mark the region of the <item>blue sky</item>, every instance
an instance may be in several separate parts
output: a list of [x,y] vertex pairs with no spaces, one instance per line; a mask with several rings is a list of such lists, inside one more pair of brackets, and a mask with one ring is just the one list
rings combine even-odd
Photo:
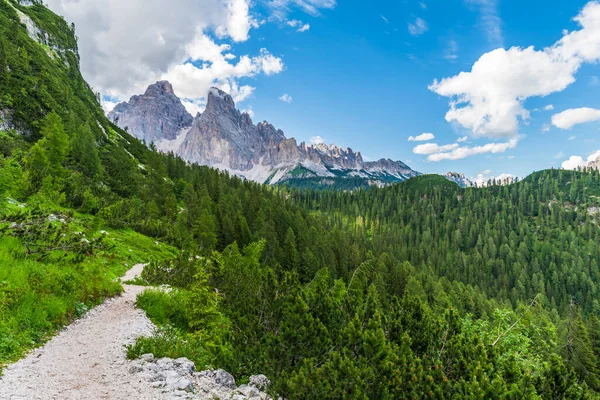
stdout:
[[[124,100],[158,78],[171,79],[177,92],[201,109],[208,83],[230,90],[240,109],[251,110],[254,121],[268,120],[298,142],[316,138],[361,152],[368,159],[390,158],[404,161],[421,172],[464,172],[469,178],[510,174],[522,177],[536,170],[561,166],[569,157],[576,156],[566,166],[579,165],[600,148],[600,66],[600,4],[584,1],[531,0],[527,1],[482,0],[388,1],[283,0],[250,2],[243,0],[220,0],[187,1],[180,17],[202,20],[189,35],[171,30],[185,25],[175,18],[168,27],[158,16],[154,28],[151,19],[139,22],[150,26],[149,37],[160,31],[159,46],[144,50],[131,66],[121,65],[117,75],[83,63],[84,75],[111,100]],[[128,48],[116,29],[102,35],[85,26],[80,33],[83,59],[95,59],[95,66],[115,50],[97,51],[104,45],[110,48],[110,33],[114,33],[120,47]],[[89,10],[75,10],[68,0],[50,0],[50,5],[78,23]],[[123,13],[116,0],[91,0],[87,3],[114,9],[114,20],[105,21],[110,27]],[[432,132],[434,140],[420,142],[408,141],[409,137]],[[140,43],[129,43],[128,55],[135,54]],[[185,50],[184,55],[164,50],[177,47]],[[457,76],[471,71],[476,62],[480,65],[471,76]],[[205,10],[212,9],[217,16],[210,20]],[[461,99],[450,116],[451,102]],[[111,12],[103,12],[103,18],[110,18]]]

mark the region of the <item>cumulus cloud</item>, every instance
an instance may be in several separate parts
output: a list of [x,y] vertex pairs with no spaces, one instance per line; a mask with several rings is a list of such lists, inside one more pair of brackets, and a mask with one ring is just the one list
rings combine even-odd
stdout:
[[583,108],[569,109],[557,114],[552,116],[552,124],[557,127],[564,130],[569,129],[576,125],[600,120],[600,110],[591,108]]
[[305,32],[309,30],[310,28],[310,24],[306,23],[305,24],[301,26],[301,27],[297,29],[297,32]]
[[600,150],[598,150],[588,156],[586,161],[582,156],[572,156],[567,160],[562,163],[562,168],[568,170],[574,170],[588,166],[590,163],[600,161]]
[[570,158],[562,163],[562,168],[568,170],[576,170],[576,169],[585,167],[587,163],[584,160],[581,156],[571,156]]
[[457,143],[446,145],[440,145],[433,143],[429,143],[417,146],[413,149],[413,153],[423,155],[428,155],[427,160],[433,162],[437,162],[445,160],[457,160],[476,155],[490,153],[494,154],[503,153],[510,149],[515,148],[520,137],[516,137],[507,142],[491,143],[479,146],[462,146]]
[[279,100],[283,102],[288,103],[288,104],[293,102],[293,97],[286,93],[279,97]]
[[545,112],[546,111],[549,111],[554,110],[555,106],[554,108],[554,105],[550,104],[544,107]]
[[408,141],[427,141],[435,139],[435,135],[431,133],[423,133],[423,134],[416,136],[410,136],[408,139]]
[[[530,113],[524,106],[525,100],[530,97],[543,96],[562,91],[575,81],[575,74],[584,63],[592,63],[600,60],[600,3],[593,1],[588,3],[574,20],[580,25],[581,29],[571,32],[564,32],[563,37],[553,45],[542,50],[535,50],[533,46],[525,48],[513,47],[507,50],[500,48],[484,54],[475,63],[469,72],[462,72],[455,76],[434,81],[428,88],[441,96],[450,98],[450,108],[445,117],[447,121],[456,123],[472,131],[474,137],[509,138],[517,136],[520,122],[530,118]],[[477,0],[477,4],[491,2],[487,0]]]
[[408,25],[408,29],[409,33],[413,36],[419,36],[423,34],[429,30],[429,28],[427,22],[421,18],[417,17],[413,23],[409,23]]
[[457,139],[457,143],[460,143],[468,141],[469,137],[467,136],[462,136],[464,137],[459,137],[461,138]]

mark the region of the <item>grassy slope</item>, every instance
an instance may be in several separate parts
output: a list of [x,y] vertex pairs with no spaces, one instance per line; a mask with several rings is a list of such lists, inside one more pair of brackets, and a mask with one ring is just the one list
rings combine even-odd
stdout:
[[[27,351],[42,344],[61,328],[83,314],[91,307],[101,302],[108,296],[119,294],[122,290],[118,278],[134,264],[175,256],[176,249],[129,230],[100,229],[98,222],[93,216],[76,214],[67,227],[67,235],[81,232],[82,236],[90,240],[102,236],[106,245],[81,261],[74,261],[72,251],[53,251],[43,258],[32,255],[27,256],[23,242],[20,238],[11,236],[11,229],[0,240],[0,367],[19,358]],[[11,209],[7,211],[9,216],[0,224],[0,228],[10,228]],[[27,212],[28,205],[21,210]]]

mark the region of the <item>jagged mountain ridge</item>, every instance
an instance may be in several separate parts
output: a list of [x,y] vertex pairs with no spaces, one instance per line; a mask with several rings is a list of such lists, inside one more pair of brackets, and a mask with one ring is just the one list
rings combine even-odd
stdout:
[[284,132],[265,121],[254,124],[249,114],[238,110],[231,96],[217,88],[210,88],[205,111],[193,118],[188,113],[168,82],[162,81],[150,86],[142,96],[133,96],[129,102],[121,103],[107,115],[110,120],[136,137],[156,145],[160,151],[173,151],[187,161],[220,169],[260,183],[276,184],[287,180],[307,178],[339,179],[352,178],[364,181],[368,185],[383,185],[406,180],[419,174],[404,163],[387,159],[366,163],[360,153],[348,148],[344,149],[334,145],[297,143],[294,138],[286,138]]

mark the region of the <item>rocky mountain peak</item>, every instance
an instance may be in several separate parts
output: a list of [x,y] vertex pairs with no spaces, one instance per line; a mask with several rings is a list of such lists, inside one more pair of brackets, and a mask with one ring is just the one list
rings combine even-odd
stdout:
[[163,139],[174,140],[182,130],[191,126],[194,118],[188,113],[178,97],[174,93],[172,85],[166,81],[160,81],[149,86],[143,95],[132,96],[129,101],[120,103],[108,114],[108,118],[114,123],[123,129],[127,129],[129,133],[149,144],[158,142]]
[[166,81],[159,81],[154,84],[150,85],[145,92],[144,96],[151,97],[157,97],[165,95],[175,95],[173,88],[170,82]]
[[235,104],[233,99],[230,95],[223,91],[215,87],[211,87],[209,91],[207,98],[207,103],[205,113],[214,113],[220,111],[224,111],[229,112],[236,111]]

